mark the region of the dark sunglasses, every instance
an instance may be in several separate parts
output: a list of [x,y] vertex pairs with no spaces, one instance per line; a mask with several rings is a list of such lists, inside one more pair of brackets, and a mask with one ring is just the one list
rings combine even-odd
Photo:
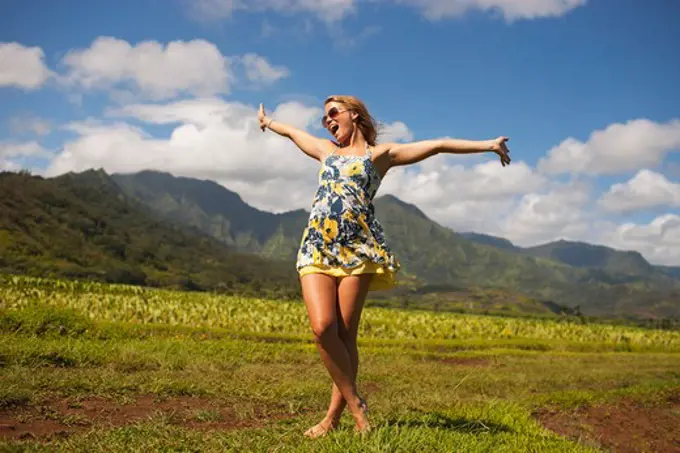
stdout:
[[349,110],[340,110],[335,107],[331,107],[333,108],[329,109],[328,114],[323,116],[321,121],[323,127],[327,127],[327,125],[329,118],[332,119],[336,119],[340,113],[342,113],[347,111]]

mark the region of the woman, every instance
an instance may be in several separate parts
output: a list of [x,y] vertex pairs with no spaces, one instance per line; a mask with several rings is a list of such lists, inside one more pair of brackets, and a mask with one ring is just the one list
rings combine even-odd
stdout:
[[381,226],[375,217],[372,201],[384,176],[391,167],[412,164],[440,153],[462,153],[493,152],[499,155],[503,166],[510,163],[505,136],[483,142],[453,139],[430,140],[404,144],[390,143],[378,144],[376,123],[362,102],[353,96],[330,96],[324,103],[323,126],[332,134],[333,140],[318,138],[306,132],[268,117],[261,104],[258,115],[261,130],[268,129],[293,141],[304,153],[320,162],[319,187],[315,195],[307,227],[303,233],[296,264],[301,283],[303,297],[319,353],[333,381],[331,400],[325,419],[305,432],[308,437],[320,437],[338,426],[343,410],[347,406],[355,420],[357,432],[370,431],[366,402],[357,394],[356,379],[358,367],[357,334],[360,317],[367,291],[394,287],[394,277],[400,266],[387,244]]

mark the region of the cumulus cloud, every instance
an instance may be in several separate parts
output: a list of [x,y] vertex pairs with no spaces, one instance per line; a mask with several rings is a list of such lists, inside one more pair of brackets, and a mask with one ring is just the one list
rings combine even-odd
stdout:
[[164,45],[155,41],[146,41],[133,45],[124,40],[103,36],[96,39],[89,48],[71,50],[64,56],[63,63],[68,69],[63,78],[65,83],[87,89],[107,89],[121,86],[132,90],[152,99],[160,99],[171,98],[183,93],[199,96],[204,96],[229,92],[231,77],[229,61],[213,43],[198,39],[186,42],[174,41]]
[[500,13],[508,21],[513,21],[521,19],[531,19],[561,16],[576,8],[586,4],[586,0],[395,0],[400,4],[412,5],[420,9],[425,17],[431,20],[437,20],[452,17],[458,17],[472,10],[490,11]]
[[599,205],[608,212],[628,212],[660,206],[680,207],[680,184],[671,182],[663,175],[647,169],[642,169],[627,182],[615,184],[600,198]]
[[44,51],[39,47],[27,47],[15,42],[5,42],[0,44],[0,87],[7,86],[13,86],[28,91],[40,88],[48,79],[52,74],[44,62]]
[[250,81],[261,84],[270,84],[288,76],[290,72],[285,66],[274,66],[263,57],[253,53],[249,53],[240,57],[246,76]]
[[35,141],[23,142],[6,141],[4,142],[0,142],[0,171],[16,171],[21,169],[22,165],[19,163],[22,158],[33,157],[47,157],[49,153],[42,145]]
[[637,119],[622,123],[611,124],[602,130],[594,131],[586,142],[569,137],[547,152],[547,156],[539,161],[538,167],[541,171],[552,174],[565,173],[582,173],[592,175],[611,174],[657,166],[663,159],[667,153],[680,149],[680,119],[675,119],[665,123],[659,123],[646,119]]
[[216,20],[228,18],[236,11],[274,11],[282,13],[299,12],[310,13],[327,22],[337,21],[356,11],[356,0],[194,0],[186,3],[190,13],[194,18],[202,20]]
[[10,160],[7,160],[0,158],[0,171],[16,172],[20,170],[21,170],[21,166],[17,163]]
[[47,135],[51,132],[52,126],[49,120],[29,114],[20,114],[9,119],[9,127],[11,132],[15,134],[24,134],[29,133],[41,136]]
[[625,250],[637,250],[651,262],[656,264],[679,265],[680,249],[680,216],[668,213],[657,217],[647,224],[626,223],[619,226],[613,226],[611,231],[601,238],[604,243],[612,247]]
[[154,41],[145,41],[134,44],[112,37],[100,36],[88,48],[70,50],[61,61],[66,70],[60,79],[65,86],[81,88],[86,91],[97,89],[110,90],[113,97],[120,101],[130,102],[139,97],[152,100],[164,100],[183,95],[202,97],[229,93],[236,80],[235,69],[243,69],[247,79],[258,84],[270,84],[290,74],[288,68],[273,65],[264,57],[251,53],[241,56],[224,56],[214,43],[199,39],[188,41],[174,41],[164,44]]
[[561,184],[554,184],[548,192],[534,192],[525,194],[519,202],[516,208],[504,221],[501,228],[507,238],[519,245],[528,246],[557,239],[580,240],[587,238],[590,232],[591,213],[584,209],[590,198],[590,185],[577,181]]
[[379,130],[379,141],[382,143],[412,141],[413,139],[413,134],[405,123],[399,121],[387,124],[382,124]]
[[508,167],[502,167],[500,163],[494,159],[468,167],[462,164],[450,164],[459,156],[448,158],[442,154],[423,161],[412,167],[398,167],[390,171],[384,181],[380,193],[389,193],[418,206],[435,221],[459,231],[471,230],[498,233],[501,227],[500,220],[512,211],[517,197],[540,189],[546,185],[548,181],[523,162],[517,162]]
[[[434,20],[460,16],[472,10],[479,10],[499,13],[508,21],[561,16],[576,8],[586,4],[586,0],[369,0],[373,2],[391,3],[413,6],[420,10],[427,19]],[[355,0],[198,0],[187,3],[191,15],[197,19],[206,20],[224,19],[230,17],[235,11],[264,11],[269,10],[282,13],[299,12],[310,13],[327,22],[336,22],[356,12],[359,1]]]
[[[172,126],[170,133],[163,137],[152,136],[142,129],[121,121],[108,123],[88,122],[72,123],[68,128],[77,135],[75,139],[66,143],[51,163],[47,171],[48,175],[100,167],[109,172],[134,172],[146,169],[167,171],[173,174],[214,180],[241,194],[245,201],[259,208],[277,212],[291,209],[308,208],[314,191],[319,163],[303,154],[290,141],[271,132],[262,132],[258,126],[255,107],[235,102],[227,102],[217,99],[197,99],[164,104],[146,104],[130,105],[107,113],[119,119],[133,118],[148,123]],[[306,128],[318,121],[322,110],[291,102],[278,105],[271,113],[272,117]]]
[[0,158],[12,158],[22,156],[43,156],[47,154],[47,152],[37,141],[31,141],[29,142],[0,142]]

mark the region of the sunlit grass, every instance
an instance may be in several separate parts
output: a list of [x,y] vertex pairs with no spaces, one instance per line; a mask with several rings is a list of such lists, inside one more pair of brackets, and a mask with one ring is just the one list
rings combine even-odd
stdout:
[[[544,429],[532,415],[536,409],[548,406],[572,407],[625,398],[654,402],[680,390],[680,361],[678,332],[518,319],[367,308],[361,324],[359,390],[368,400],[375,430],[366,437],[355,436],[350,415],[345,415],[340,429],[327,438],[314,441],[304,438],[301,433],[324,415],[332,386],[313,343],[302,304],[298,303],[70,282],[16,278],[2,280],[0,318],[0,411],[39,410],[68,428],[88,426],[84,416],[56,414],[51,406],[57,400],[80,401],[95,397],[123,404],[148,394],[158,399],[197,398],[229,408],[232,418],[245,426],[202,431],[178,421],[170,414],[154,413],[144,420],[119,426],[94,425],[66,438],[0,441],[0,450],[33,451],[296,451],[342,452],[349,451],[592,452],[598,449],[566,439]],[[189,412],[189,420],[200,425],[223,422],[225,416],[215,409],[202,407]]]

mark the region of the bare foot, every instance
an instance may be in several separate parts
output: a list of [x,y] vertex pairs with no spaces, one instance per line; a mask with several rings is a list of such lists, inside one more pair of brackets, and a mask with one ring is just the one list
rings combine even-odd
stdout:
[[316,438],[324,436],[334,429],[339,425],[339,421],[331,419],[324,418],[321,422],[308,429],[304,434],[304,436],[312,438]]
[[370,423],[368,419],[368,414],[369,410],[367,404],[364,400],[360,398],[359,412],[353,414],[356,423],[355,430],[357,432],[363,434],[370,432],[371,428]]

